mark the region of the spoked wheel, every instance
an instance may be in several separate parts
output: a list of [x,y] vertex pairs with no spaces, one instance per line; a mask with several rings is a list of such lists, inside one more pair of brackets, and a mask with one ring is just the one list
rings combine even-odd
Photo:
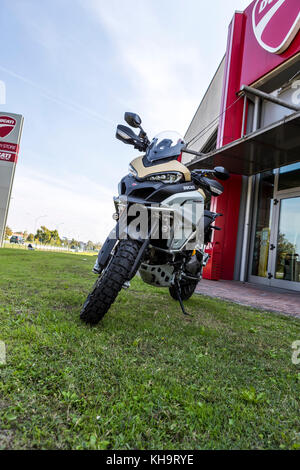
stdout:
[[[183,301],[185,301],[189,299],[193,294],[197,286],[198,282],[192,281],[188,283],[186,282],[182,282],[181,280],[180,284],[181,292],[181,297]],[[169,288],[169,290],[170,294],[173,299],[179,301],[177,287],[173,286]]]
[[82,308],[80,315],[81,320],[82,320],[88,324],[95,325],[102,319],[116,299],[125,282],[128,281],[133,266],[139,252],[140,246],[139,242],[132,240],[124,240],[119,243],[114,254],[96,282],[91,292],[88,296]]

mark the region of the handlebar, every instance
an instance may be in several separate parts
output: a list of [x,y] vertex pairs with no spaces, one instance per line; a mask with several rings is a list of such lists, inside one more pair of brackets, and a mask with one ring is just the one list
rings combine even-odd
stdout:
[[196,170],[192,170],[192,173],[196,174],[200,176],[206,176],[210,174],[214,175],[215,174],[215,170],[213,169],[194,169]]

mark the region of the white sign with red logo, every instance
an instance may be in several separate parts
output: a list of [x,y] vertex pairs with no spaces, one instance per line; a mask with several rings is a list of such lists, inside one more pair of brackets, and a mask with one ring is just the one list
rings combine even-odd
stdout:
[[0,137],[2,138],[6,137],[12,132],[16,125],[16,120],[10,117],[6,116],[0,116]]
[[16,163],[18,158],[19,145],[21,134],[23,122],[23,117],[20,115],[4,113],[0,113],[0,161]]
[[300,0],[257,0],[253,8],[252,19],[254,34],[259,44],[266,50],[271,53],[278,54],[283,54],[291,44],[300,29]]
[[1,247],[5,230],[9,207],[15,172],[16,165],[18,158],[19,147],[23,123],[23,117],[20,115],[9,113],[0,113],[0,247]]

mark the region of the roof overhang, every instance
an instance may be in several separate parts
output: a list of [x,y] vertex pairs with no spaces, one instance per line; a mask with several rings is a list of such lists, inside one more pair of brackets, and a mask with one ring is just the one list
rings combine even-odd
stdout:
[[224,166],[231,173],[249,176],[291,164],[296,163],[300,161],[300,112],[297,112],[269,126],[254,132],[234,142],[216,150],[204,156],[197,157],[187,164],[189,170],[198,169],[211,169],[217,166]]

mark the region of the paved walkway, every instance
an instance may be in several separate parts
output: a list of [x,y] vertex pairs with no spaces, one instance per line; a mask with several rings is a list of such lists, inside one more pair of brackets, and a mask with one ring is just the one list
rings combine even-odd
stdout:
[[198,285],[196,291],[197,293],[206,295],[212,297],[216,297],[243,305],[250,306],[264,310],[272,311],[300,318],[300,293],[286,290],[273,288],[247,283],[243,283],[236,281],[218,281],[202,280]]

